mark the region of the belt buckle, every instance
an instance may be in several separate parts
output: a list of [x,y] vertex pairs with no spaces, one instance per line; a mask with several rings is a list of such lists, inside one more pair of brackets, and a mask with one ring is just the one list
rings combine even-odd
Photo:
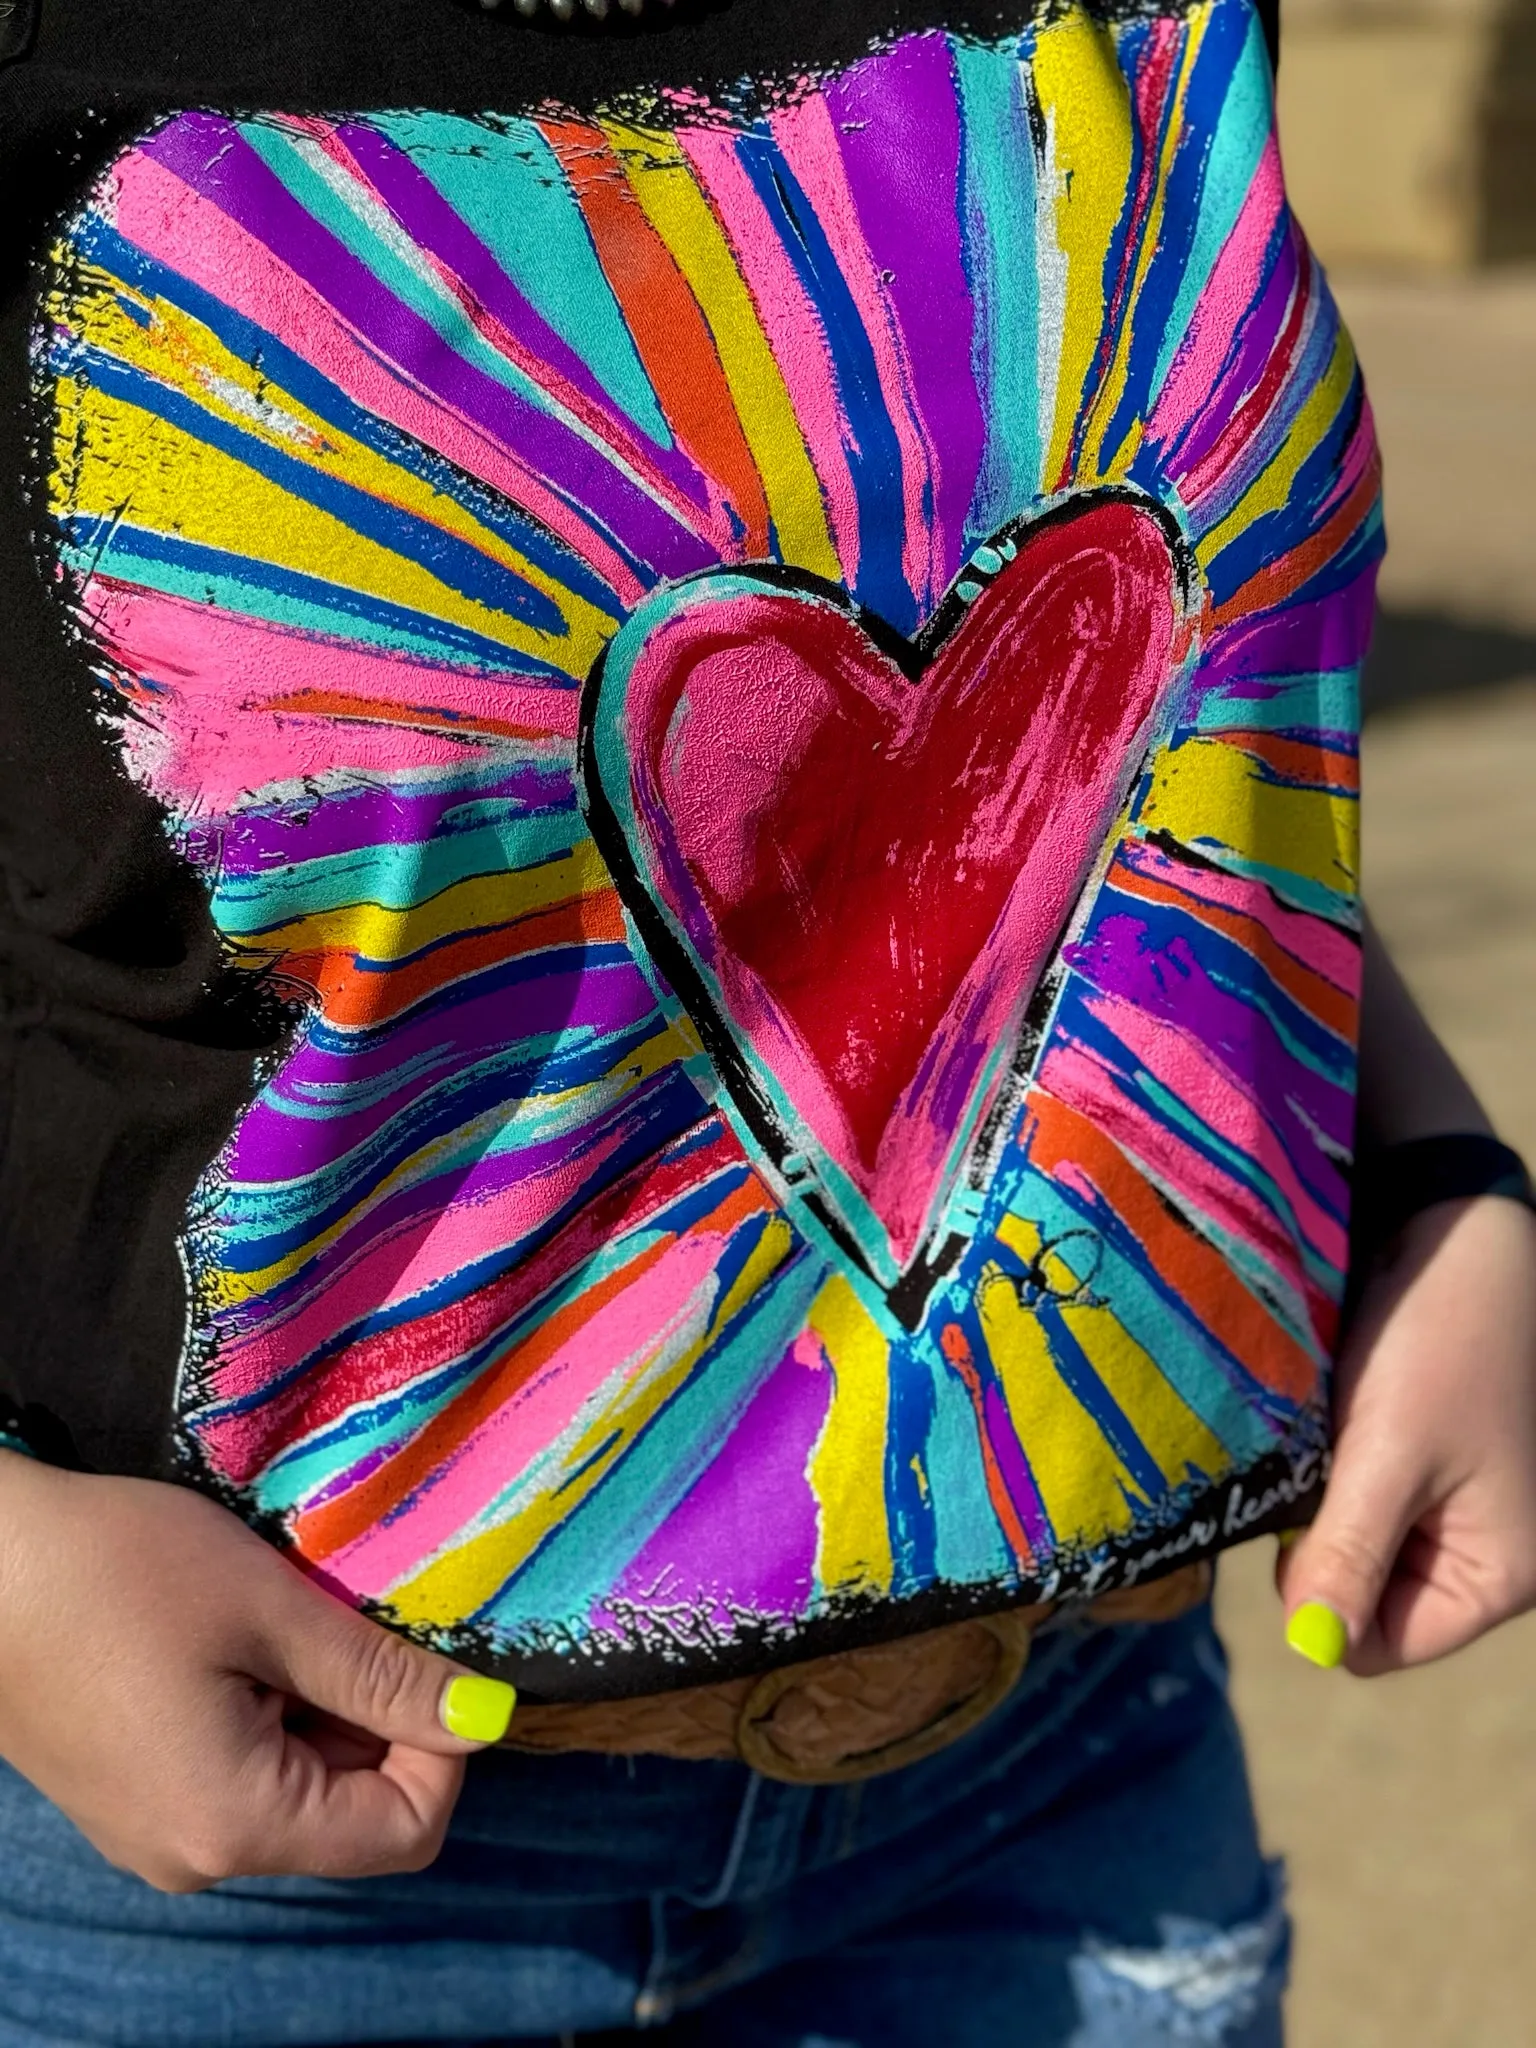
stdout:
[[856,1782],[894,1771],[938,1753],[979,1725],[1010,1693],[1028,1661],[1034,1617],[1015,1612],[973,1617],[955,1626],[984,1630],[994,1646],[993,1667],[978,1686],[914,1730],[830,1762],[798,1759],[773,1739],[773,1716],[782,1699],[848,1657],[819,1660],[816,1664],[783,1667],[765,1674],[753,1686],[740,1707],[735,1742],[740,1759],[761,1775],[786,1783],[813,1785]]

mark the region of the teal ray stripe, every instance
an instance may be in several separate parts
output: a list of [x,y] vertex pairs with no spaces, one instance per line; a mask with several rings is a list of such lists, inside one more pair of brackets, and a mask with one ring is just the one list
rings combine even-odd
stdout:
[[1170,311],[1151,385],[1154,397],[1165,385],[1176,351],[1187,333],[1196,304],[1243,209],[1272,127],[1271,85],[1268,54],[1258,17],[1255,11],[1210,141],[1195,233],[1182,281]]
[[1246,728],[1294,732],[1303,736],[1348,736],[1351,742],[1359,721],[1359,670],[1352,668],[1290,676],[1236,680],[1204,692],[1189,724],[1195,730],[1214,732]]
[[987,437],[968,526],[969,537],[985,539],[1033,500],[1041,488],[1042,451],[1039,429],[1039,307],[1035,265],[1036,169],[1019,59],[1013,44],[989,48],[958,40],[954,50],[962,113],[962,194],[964,242],[976,304],[975,369],[987,424]]
[[[402,231],[392,236],[378,230],[393,227],[392,220],[372,191],[336,165],[337,179],[354,184],[357,204],[350,205],[311,164],[293,141],[268,124],[254,122],[243,125],[242,136],[299,203],[377,278],[380,286],[425,321],[455,354],[554,418],[566,415],[532,377],[500,353],[478,333],[457,301],[432,277],[425,257],[410,244]],[[401,253],[410,248],[414,263]]]
[[281,927],[294,919],[365,903],[396,911],[414,909],[463,881],[531,869],[571,854],[588,836],[580,817],[567,812],[525,818],[420,842],[389,842],[258,873],[221,878],[215,892],[217,922],[234,937],[249,937]]
[[283,627],[393,652],[413,654],[468,670],[569,685],[564,670],[448,622],[318,577],[256,561],[251,557],[102,517],[75,514],[61,521],[64,535],[61,557],[81,578],[106,577]]
[[518,120],[501,125],[430,112],[398,111],[369,116],[369,123],[407,153],[471,229],[542,318],[583,361],[624,414],[661,449],[672,449],[673,439],[591,239],[584,217],[556,155],[532,121]]
[[509,1634],[555,1617],[582,1617],[619,1582],[624,1569],[714,1459],[750,1401],[800,1330],[829,1271],[827,1263],[802,1247],[764,1285],[639,1436],[622,1459],[557,1527],[502,1591],[475,1617]]

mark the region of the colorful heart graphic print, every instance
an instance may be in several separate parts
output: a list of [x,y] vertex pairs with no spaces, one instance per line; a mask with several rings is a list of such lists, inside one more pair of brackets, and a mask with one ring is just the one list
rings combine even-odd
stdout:
[[[883,1289],[909,1327],[967,1238],[950,1201],[955,1177],[1013,1067],[1025,1011],[1144,753],[1150,723],[1187,648],[1179,537],[1150,502],[1104,493],[1067,502],[985,544],[917,642],[855,614],[840,591],[772,571],[715,573],[663,591],[635,613],[603,656],[588,691],[587,779],[592,828],[666,988],[679,993],[733,1103],[738,1128],[778,1189]],[[972,1159],[971,1191],[985,1191],[984,1161]]]
[[1348,336],[1284,201],[1262,32],[1246,0],[1201,0],[1170,15],[1057,8],[993,38],[908,34],[843,70],[645,111],[168,113],[114,159],[60,235],[37,334],[62,626],[97,651],[112,740],[203,882],[230,959],[286,996],[296,1021],[187,1209],[188,1332],[168,1434],[187,1472],[377,1617],[554,1697],[680,1683],[1051,1591],[1134,1580],[1291,1512],[1317,1486],[1346,1240],[1359,950],[1354,848],[1356,687],[1381,542],[1374,438]]

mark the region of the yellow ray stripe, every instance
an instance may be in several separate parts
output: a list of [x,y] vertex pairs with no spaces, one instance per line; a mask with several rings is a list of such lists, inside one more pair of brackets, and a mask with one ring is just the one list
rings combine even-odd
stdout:
[[[357,1203],[338,1219],[268,1266],[247,1272],[224,1268],[211,1277],[207,1289],[218,1307],[233,1307],[277,1289],[353,1227],[358,1219],[390,1197],[398,1188],[430,1177],[442,1159],[475,1147],[477,1138],[506,1140],[520,1122],[549,1123],[566,1107],[577,1118],[593,1112],[583,1104],[595,1094],[601,1095],[601,1107],[607,1109],[660,1069],[679,1062],[685,1051],[673,1029],[665,1024],[654,1035],[629,1052],[617,1066],[579,1087],[530,1098],[515,1106],[499,1105],[469,1125],[454,1129],[402,1158],[386,1176],[370,1185]],[[739,1293],[751,1264],[750,1259],[735,1287]],[[490,1148],[482,1142],[477,1157]]]
[[787,1221],[781,1216],[772,1216],[765,1224],[756,1244],[720,1303],[715,1315],[713,1329],[719,1330],[732,1320],[767,1282],[789,1254],[793,1246],[793,1233]]
[[1352,797],[1319,790],[1298,789],[1266,781],[1252,757],[1216,738],[1191,740],[1161,756],[1137,822],[1143,832],[1166,831],[1188,846],[1213,841],[1250,860],[1305,877],[1335,891],[1353,894],[1358,879],[1358,805]]
[[1231,1464],[1227,1451],[1106,1305],[1075,1303],[1069,1299],[1082,1280],[1058,1251],[1045,1252],[1039,1227],[1031,1220],[1009,1213],[1000,1223],[998,1235],[1027,1265],[1037,1267],[1061,1299],[1060,1313],[1067,1327],[1171,1486],[1185,1483],[1191,1465],[1213,1478]]
[[708,1291],[715,1283],[713,1275],[693,1299],[693,1303],[638,1369],[628,1366],[608,1382],[615,1394],[592,1410],[587,1423],[540,1477],[537,1494],[503,1523],[447,1551],[390,1593],[390,1604],[406,1622],[431,1624],[478,1610],[509,1580],[550,1532],[566,1521],[614,1466],[661,1407],[676,1393],[729,1317],[768,1280],[792,1249],[792,1233],[782,1218],[769,1220],[734,1287],[709,1310]]
[[1014,1282],[994,1266],[983,1270],[977,1297],[979,1317],[991,1361],[1003,1389],[1006,1404],[1057,1539],[1064,1543],[1092,1543],[1130,1528],[1133,1517],[1130,1496],[1140,1497],[1131,1477],[1090,1414],[1079,1403],[1059,1371],[1039,1322],[1022,1301]]
[[1188,1481],[1192,1467],[1214,1479],[1227,1469],[1231,1461],[1223,1445],[1180,1396],[1107,1306],[1065,1305],[1062,1319],[1171,1487]]
[[674,137],[613,123],[605,128],[644,213],[666,244],[699,305],[711,333],[742,429],[759,472],[784,561],[837,581],[841,577],[819,485],[786,386],[732,252]]
[[893,1559],[885,1495],[885,1468],[889,1398],[889,1346],[848,1282],[839,1275],[828,1281],[811,1308],[808,1325],[819,1339],[834,1374],[833,1401],[809,1464],[808,1477],[818,1504],[817,1579],[824,1590],[889,1590],[893,1577]]
[[1085,431],[1079,471],[1082,480],[1122,480],[1140,444],[1142,422],[1137,422],[1107,470],[1102,465],[1102,440],[1123,396],[1135,332],[1134,314],[1160,241],[1170,172],[1185,131],[1184,117],[1189,81],[1211,17],[1209,10],[1186,17],[1181,55],[1152,194],[1125,303],[1112,363],[1093,405]]
[[1119,67],[1112,33],[1079,10],[1037,34],[1033,64],[1034,85],[1047,126],[1048,158],[1057,179],[1054,206],[1056,240],[1066,261],[1067,273],[1055,416],[1045,467],[1046,487],[1057,487],[1082,405],[1083,390],[1101,337],[1105,310],[1103,284],[1105,259],[1123,208],[1130,175],[1132,122],[1128,85]]
[[1226,518],[1199,541],[1195,554],[1205,569],[1231,540],[1264,515],[1280,510],[1288,501],[1298,472],[1318,446],[1350,394],[1356,367],[1355,353],[1349,335],[1341,328],[1325,373],[1303,404],[1276,454]]
[[[569,629],[572,673],[584,658],[588,669],[615,622],[477,519],[469,508],[360,442],[274,386],[257,367],[231,352],[212,332],[181,309],[97,273],[98,288],[77,298],[55,293],[53,315],[94,346],[165,384],[216,418],[262,443],[460,538],[531,584],[563,612]],[[148,324],[130,314],[126,300],[139,307]]]
[[59,486],[70,494],[59,510],[117,520],[225,551],[234,557],[285,568],[459,626],[518,652],[530,654],[577,678],[585,674],[608,632],[573,641],[533,629],[502,611],[461,595],[423,566],[354,530],[344,521],[292,495],[245,464],[148,411],[95,389],[64,379],[59,386],[60,434],[68,453]]
[[376,964],[400,961],[445,937],[510,922],[532,911],[612,886],[609,873],[591,840],[585,839],[567,854],[527,869],[471,877],[452,884],[418,904],[399,909],[365,901],[312,913],[256,934],[244,934],[236,941],[243,950],[261,955],[324,952],[348,953]]

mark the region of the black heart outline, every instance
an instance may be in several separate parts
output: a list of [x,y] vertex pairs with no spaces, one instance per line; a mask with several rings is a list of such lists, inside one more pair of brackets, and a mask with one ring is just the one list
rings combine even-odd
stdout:
[[[871,1270],[859,1246],[813,1183],[801,1186],[783,1165],[801,1149],[784,1129],[696,966],[645,883],[620,820],[602,784],[593,735],[610,642],[600,652],[581,691],[577,738],[577,793],[593,838],[649,959],[689,1018],[730,1102],[793,1201],[808,1212],[846,1260],[884,1297],[893,1315],[909,1332],[918,1329],[934,1287],[972,1241],[968,1233],[950,1230],[938,1241],[930,1234],[889,1288]],[[773,589],[812,596],[837,606],[916,686],[939,650],[976,601],[959,587],[1002,572],[982,569],[973,558],[983,548],[998,551],[1101,505],[1121,502],[1155,518],[1169,547],[1178,623],[1192,620],[1203,581],[1189,541],[1169,507],[1132,485],[1117,485],[1067,493],[1042,510],[1017,516],[972,550],[930,620],[910,638],[852,599],[845,588],[809,572],[778,563],[717,564],[655,588],[679,589],[726,574]],[[1078,890],[1026,1005],[1004,1084],[972,1140],[950,1190],[976,1181],[976,1167],[989,1165],[997,1146],[999,1125],[1033,1067],[1058,987],[1060,948],[1083,900]],[[1132,788],[1146,758],[1145,751],[1124,777],[1124,788]]]

